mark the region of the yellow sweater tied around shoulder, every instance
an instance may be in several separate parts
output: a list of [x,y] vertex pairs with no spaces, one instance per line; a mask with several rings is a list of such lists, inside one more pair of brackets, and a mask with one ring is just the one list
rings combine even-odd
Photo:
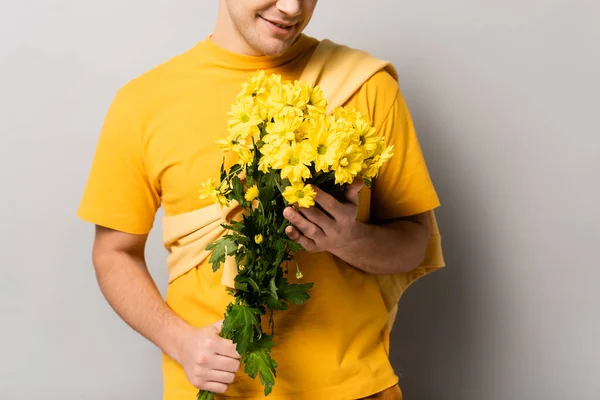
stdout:
[[[242,221],[242,208],[233,200],[228,207],[221,208],[217,203],[194,211],[177,215],[163,217],[163,243],[169,253],[167,261],[169,276],[169,283],[201,264],[212,253],[206,250],[206,246],[228,232],[220,225],[233,220]],[[385,68],[397,81],[398,77],[396,70],[389,62],[378,59],[365,52],[347,47],[328,40],[322,40],[319,44],[299,79],[321,87],[328,101],[327,113],[331,113],[336,107],[342,106],[372,75]],[[431,238],[425,257],[418,267],[408,272],[376,276],[384,302],[389,314],[388,324],[391,331],[396,316],[398,301],[408,286],[419,278],[444,265],[440,234],[434,212],[428,211],[431,227]],[[227,257],[223,267],[222,285],[233,288],[237,269],[234,257]]]

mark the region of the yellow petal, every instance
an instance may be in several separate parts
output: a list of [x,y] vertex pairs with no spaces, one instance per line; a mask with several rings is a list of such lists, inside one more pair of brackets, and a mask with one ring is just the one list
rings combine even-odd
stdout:
[[259,191],[256,184],[249,188],[248,189],[245,195],[245,199],[250,202],[256,199],[259,195]]

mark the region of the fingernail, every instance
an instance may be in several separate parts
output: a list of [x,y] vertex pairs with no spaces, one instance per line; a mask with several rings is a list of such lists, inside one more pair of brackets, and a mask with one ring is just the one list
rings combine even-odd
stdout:
[[290,208],[286,208],[284,211],[284,216],[287,217],[291,217],[293,214],[292,210]]

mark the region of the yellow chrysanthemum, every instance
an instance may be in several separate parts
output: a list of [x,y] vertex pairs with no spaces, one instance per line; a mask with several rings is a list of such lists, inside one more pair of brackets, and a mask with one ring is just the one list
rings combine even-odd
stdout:
[[299,95],[302,99],[305,104],[307,104],[310,100],[311,94],[313,90],[313,86],[307,81],[300,81],[296,80],[293,84],[296,89],[299,90]]
[[281,175],[282,179],[287,179],[291,182],[297,182],[311,177],[309,167],[315,158],[315,155],[311,145],[306,140],[300,143],[294,142],[283,144],[278,150],[275,156],[275,162],[272,166],[277,169],[281,169]]
[[382,164],[388,161],[392,158],[395,153],[394,145],[390,145],[392,146],[388,146],[382,153],[380,157],[381,158],[381,162]]
[[394,145],[389,146],[379,154],[375,154],[375,156],[370,159],[366,160],[363,164],[363,170],[360,175],[369,179],[373,179],[377,177],[381,166],[392,158],[394,154]]
[[376,134],[376,129],[372,125],[369,120],[361,116],[355,120],[354,124],[358,137],[359,143],[363,150],[364,156],[366,158],[368,158],[375,154],[380,138]]
[[327,102],[324,94],[321,88],[317,86],[313,87],[307,82],[302,82],[302,87],[303,91],[308,93],[307,96],[308,100],[306,106],[308,115],[314,117],[326,113]]
[[318,117],[309,119],[306,129],[307,133],[306,138],[314,149],[315,159],[315,167],[317,172],[323,171],[328,172],[337,159],[341,158],[340,149],[340,141],[336,131],[330,129],[330,119],[321,113]]
[[256,104],[261,102],[265,100],[268,95],[268,91],[266,90],[266,86],[267,78],[263,70],[259,70],[253,75],[248,78],[248,81],[242,84],[242,89],[238,96],[238,99],[243,99],[248,102]]
[[273,73],[268,76],[266,80],[265,86],[268,91],[269,91],[276,87],[280,87],[283,84],[281,80],[281,76],[282,75]]
[[269,95],[270,93],[269,106],[270,108],[269,117],[282,117],[292,115],[299,117],[303,117],[303,110],[306,105],[307,100],[302,97],[300,86],[287,82],[280,85],[274,85],[270,88]]
[[250,148],[243,146],[239,146],[234,149],[235,152],[238,156],[239,160],[238,165],[239,163],[242,167],[246,167],[247,165],[252,163],[254,158],[254,154],[252,150]]
[[199,198],[203,199],[207,197],[212,197],[214,202],[218,204],[222,207],[230,205],[228,199],[227,201],[226,195],[230,193],[230,189],[227,182],[225,181],[218,183],[212,178],[207,180],[207,182],[201,184],[202,187],[199,192],[200,192]]
[[240,99],[232,105],[231,111],[227,113],[232,117],[228,121],[228,125],[229,131],[232,136],[245,139],[251,136],[259,137],[260,133],[259,126],[263,121],[260,116],[258,108],[253,104],[245,99]]
[[256,184],[253,185],[253,186],[247,189],[245,196],[245,200],[251,202],[257,198],[258,198],[259,194],[259,190]]
[[300,108],[304,108],[309,101],[312,93],[313,87],[307,81],[303,81],[295,80],[292,84],[293,89],[297,94],[296,105],[300,107]]
[[355,145],[351,145],[343,152],[340,158],[333,167],[335,174],[335,183],[340,184],[351,183],[357,175],[361,172],[364,159],[363,156],[362,149]]
[[345,110],[338,108],[330,118],[330,128],[340,140],[344,142],[342,146],[360,145],[360,138],[354,124],[356,120],[356,112],[348,112]]
[[215,141],[216,144],[218,148],[219,148],[224,152],[229,152],[233,151],[234,147],[241,145],[245,145],[245,140],[240,138],[239,136],[230,135],[225,138],[222,138]]
[[272,168],[273,164],[277,162],[276,157],[277,149],[271,144],[268,143],[263,145],[260,149],[261,154],[263,154],[259,161],[258,169],[265,174],[269,172],[270,168]]
[[316,195],[316,193],[311,185],[305,185],[300,182],[292,183],[292,185],[285,188],[283,196],[288,203],[291,204],[297,203],[300,207],[307,208],[315,205],[314,199]]
[[263,141],[277,147],[281,146],[285,142],[294,140],[296,137],[296,132],[302,127],[302,119],[294,114],[288,114],[287,116],[274,118],[273,122],[269,122],[266,126],[265,131],[268,133],[263,137]]
[[359,117],[359,113],[355,110],[342,107],[338,107],[334,109],[333,114],[335,121],[340,123],[342,122],[350,125],[354,125],[355,121]]
[[245,139],[242,139],[238,136],[230,135],[226,138],[216,140],[215,144],[225,152],[232,152],[236,153],[240,161],[239,162],[243,167],[252,162],[254,155],[251,146],[248,146]]
[[261,244],[263,242],[263,238],[262,234],[257,234],[256,236],[255,234],[254,240],[256,244]]
[[[254,104],[258,109],[261,120],[268,121],[274,116],[276,107],[273,103],[271,96],[271,92],[282,86],[281,77],[279,74],[269,74],[262,82],[262,90],[257,95],[253,97]],[[258,76],[256,79],[260,79]]]

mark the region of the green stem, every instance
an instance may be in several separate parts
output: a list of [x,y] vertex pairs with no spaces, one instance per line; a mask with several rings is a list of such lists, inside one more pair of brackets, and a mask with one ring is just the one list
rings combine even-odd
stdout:
[[[277,179],[274,180],[274,181],[280,193],[283,195],[283,191],[284,192]],[[284,200],[285,202],[285,199]]]
[[239,170],[237,170],[233,167],[237,167],[235,166],[238,164],[234,165],[230,168],[230,171],[220,182],[227,181],[234,175],[238,175],[241,171],[241,167]]
[[215,395],[213,392],[206,391],[204,390],[200,390],[197,396],[197,400],[213,400]]

